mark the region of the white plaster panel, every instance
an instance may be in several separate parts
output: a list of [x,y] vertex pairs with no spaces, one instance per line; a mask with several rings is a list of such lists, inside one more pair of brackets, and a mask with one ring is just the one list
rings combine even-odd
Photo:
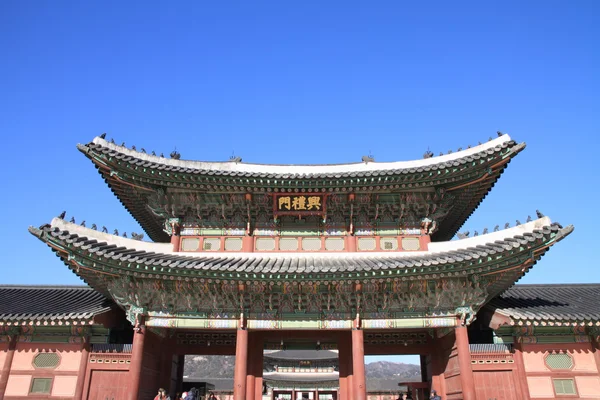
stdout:
[[54,378],[51,396],[74,396],[77,382],[77,376],[55,376]]
[[530,395],[531,398],[554,398],[554,391],[550,377],[527,377],[527,381]]
[[600,376],[578,376],[574,378],[576,383],[578,395],[582,398],[593,398],[597,399],[600,398]]
[[30,390],[32,375],[11,375],[8,380],[6,389],[5,396],[27,396]]

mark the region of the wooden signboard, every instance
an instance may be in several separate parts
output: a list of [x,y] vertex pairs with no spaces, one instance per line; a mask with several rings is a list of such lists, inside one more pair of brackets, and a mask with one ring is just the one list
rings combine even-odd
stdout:
[[325,214],[326,202],[326,195],[322,194],[278,194],[273,196],[274,202],[274,213],[277,215],[308,215]]

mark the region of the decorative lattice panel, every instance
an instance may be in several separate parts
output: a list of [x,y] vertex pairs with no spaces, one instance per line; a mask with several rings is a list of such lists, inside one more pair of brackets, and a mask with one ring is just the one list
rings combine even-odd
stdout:
[[59,365],[60,361],[60,356],[56,353],[40,353],[36,355],[33,361],[33,365],[37,368],[46,368],[50,369],[55,368]]
[[546,360],[546,365],[551,369],[571,369],[573,366],[573,361],[572,357],[568,354],[564,353],[559,353],[555,354],[551,354],[547,355]]
[[225,241],[225,250],[228,251],[241,251],[242,249],[242,242],[243,244],[242,238],[226,238]]
[[380,246],[382,250],[387,251],[394,251],[398,249],[398,242],[397,238],[381,238],[380,241]]
[[49,394],[51,390],[52,382],[52,378],[33,378],[30,393],[47,394]]
[[576,394],[575,384],[573,379],[553,379],[553,382],[556,395],[572,395]]
[[344,240],[343,238],[326,238],[325,241],[325,246],[326,250],[331,251],[343,251],[345,247]]
[[181,242],[181,250],[186,251],[196,251],[199,249],[199,245],[200,241],[198,238],[183,238]]
[[256,250],[263,251],[274,251],[275,249],[275,239],[273,238],[257,238],[256,240],[255,247],[256,245]]
[[374,238],[359,238],[358,241],[358,250],[364,251],[375,250],[376,248],[376,239]]
[[206,251],[218,251],[220,250],[221,242],[220,238],[205,238],[203,242],[203,250]]
[[283,251],[294,251],[298,250],[298,239],[296,238],[280,238],[279,243],[279,249]]
[[306,251],[317,251],[321,249],[321,239],[319,238],[303,238],[302,241],[302,249]]
[[408,251],[415,251],[420,249],[419,239],[417,238],[402,238],[402,249]]

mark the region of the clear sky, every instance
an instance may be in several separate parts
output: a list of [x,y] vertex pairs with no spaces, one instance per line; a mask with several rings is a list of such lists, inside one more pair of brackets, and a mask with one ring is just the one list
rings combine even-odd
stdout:
[[75,284],[80,282],[49,250],[26,231],[29,225],[39,226],[65,210],[77,220],[126,232],[141,231],[76,146],[106,131],[115,141],[167,154],[176,148],[185,159],[226,160],[234,153],[249,163],[354,163],[370,152],[379,161],[419,159],[428,148],[437,154],[486,140],[498,130],[509,133],[518,142],[527,142],[527,149],[514,160],[464,229],[474,231],[524,220],[538,209],[560,223],[576,225],[575,233],[552,249],[521,283],[600,282],[595,247],[597,242],[598,160],[600,101],[600,1],[344,2],[184,2],[126,2],[8,1],[0,1],[0,128],[4,150],[0,163],[2,178],[1,283]]

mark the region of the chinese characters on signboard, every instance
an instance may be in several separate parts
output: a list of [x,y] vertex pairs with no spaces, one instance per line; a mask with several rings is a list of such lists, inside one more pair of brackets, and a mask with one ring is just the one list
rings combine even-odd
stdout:
[[323,213],[325,205],[325,195],[281,195],[274,197],[275,205],[275,211],[281,213]]

